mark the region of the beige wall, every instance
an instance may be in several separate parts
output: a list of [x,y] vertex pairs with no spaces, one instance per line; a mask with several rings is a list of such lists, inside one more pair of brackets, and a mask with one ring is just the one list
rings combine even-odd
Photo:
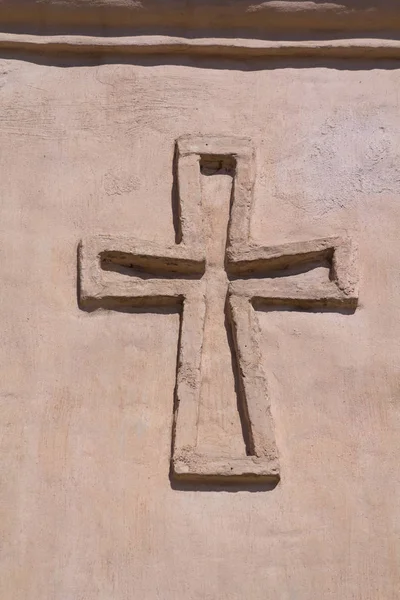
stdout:
[[[400,282],[399,277],[400,179],[400,72],[396,63],[256,63],[160,59],[100,64],[81,59],[4,58],[0,63],[1,167],[0,239],[1,309],[0,380],[0,596],[6,600],[267,600],[396,600],[400,586],[399,441]],[[91,233],[123,233],[147,240],[173,243],[171,198],[173,149],[176,137],[189,134],[242,134],[252,138],[257,152],[257,178],[251,231],[254,241],[265,245],[347,233],[359,241],[360,305],[355,314],[275,311],[259,313],[263,362],[268,379],[281,463],[281,483],[271,491],[172,488],[168,477],[179,318],[177,313],[84,312],[77,307],[77,241]],[[222,452],[234,450],[231,436],[240,429],[233,390],[212,406],[202,407],[202,441],[212,429]]]

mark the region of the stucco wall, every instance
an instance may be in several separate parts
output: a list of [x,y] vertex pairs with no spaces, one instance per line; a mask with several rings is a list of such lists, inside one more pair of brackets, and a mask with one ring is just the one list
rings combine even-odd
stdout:
[[[400,289],[398,269],[400,215],[399,70],[396,63],[252,63],[179,59],[103,60],[5,57],[1,62],[1,290],[0,512],[0,597],[15,600],[156,600],[331,599],[396,600],[399,587],[399,429]],[[269,244],[340,234],[352,235],[359,242],[360,305],[354,314],[290,311],[259,311],[263,364],[268,380],[282,470],[280,484],[273,490],[207,489],[172,487],[168,477],[179,321],[177,312],[81,311],[77,302],[77,243],[91,233],[121,233],[152,241],[173,243],[171,196],[174,141],[180,134],[198,134],[240,134],[254,140],[257,174],[251,232],[254,242]],[[200,443],[217,445],[222,452],[244,452],[236,440],[240,428],[232,379],[227,378],[223,396],[201,407]],[[325,277],[324,269],[297,277]],[[206,193],[227,192],[223,185]]]

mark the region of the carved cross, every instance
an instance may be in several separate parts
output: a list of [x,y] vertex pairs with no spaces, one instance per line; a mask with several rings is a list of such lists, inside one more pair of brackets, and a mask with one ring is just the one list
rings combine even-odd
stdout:
[[[176,143],[176,156],[179,211],[179,233],[177,243],[169,246],[118,236],[96,236],[81,242],[79,251],[80,303],[82,308],[116,308],[122,305],[152,307],[167,305],[180,305],[181,313],[171,465],[171,473],[174,478],[193,480],[244,481],[252,480],[274,482],[279,480],[279,463],[266,380],[261,364],[258,325],[254,309],[261,305],[288,305],[303,308],[323,307],[334,310],[355,309],[358,301],[355,261],[350,239],[334,237],[270,246],[260,246],[250,243],[249,230],[255,174],[254,152],[250,140],[236,137],[182,137]],[[208,299],[204,282],[209,270],[203,228],[200,176],[201,161],[217,161],[231,170],[233,178],[227,247],[224,260],[219,268],[226,281],[226,309],[234,341],[234,351],[240,386],[239,392],[247,441],[247,456],[227,460],[223,457],[202,455],[196,447],[198,414],[202,373],[201,369],[204,320]],[[323,284],[306,284],[301,278],[284,274],[285,270],[306,263],[312,263],[329,261],[330,268],[329,277]],[[136,276],[124,277],[115,267],[133,269]],[[209,276],[218,277],[218,269]]]

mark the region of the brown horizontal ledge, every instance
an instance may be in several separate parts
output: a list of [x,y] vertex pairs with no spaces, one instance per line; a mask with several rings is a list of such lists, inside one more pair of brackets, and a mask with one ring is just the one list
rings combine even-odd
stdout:
[[240,28],[258,29],[332,31],[392,31],[400,29],[400,4],[398,0],[0,0],[0,24],[13,24],[36,25],[42,27],[54,26],[133,27],[204,27],[210,30]]
[[400,59],[400,41],[384,39],[341,39],[325,41],[274,41],[218,38],[198,38],[192,39],[176,37],[160,36],[110,37],[69,35],[65,36],[41,36],[24,34],[0,33],[0,49],[25,51],[37,53],[55,53],[153,55],[188,55],[215,56],[232,58],[298,57],[347,58],[370,59]]

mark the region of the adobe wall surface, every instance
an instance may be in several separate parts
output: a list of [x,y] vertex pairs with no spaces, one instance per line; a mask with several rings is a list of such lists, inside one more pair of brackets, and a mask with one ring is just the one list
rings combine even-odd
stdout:
[[39,26],[52,24],[85,25],[101,25],[105,27],[150,26],[206,27],[210,29],[249,28],[256,30],[269,29],[291,29],[297,32],[304,30],[331,30],[335,31],[346,30],[358,31],[367,30],[389,30],[398,29],[400,22],[400,14],[397,0],[346,0],[327,2],[323,0],[268,0],[264,2],[256,2],[249,0],[144,0],[140,2],[132,0],[0,0],[0,23],[21,23]]
[[[75,50],[62,53],[33,50],[5,47],[0,36],[1,193],[0,214],[1,331],[0,358],[0,597],[9,600],[265,600],[396,600],[400,586],[399,366],[400,360],[399,279],[400,177],[400,64],[397,60],[312,57],[220,57],[215,49],[207,58],[185,51],[114,55],[105,47],[95,55]],[[279,465],[279,482],[218,472],[218,477],[182,479],[170,472],[177,412],[177,372],[188,400],[196,400],[196,447],[206,461],[194,467],[206,470],[216,455],[224,466],[260,458],[245,435],[257,426],[247,421],[239,402],[253,400],[245,381],[266,382],[265,407],[269,404]],[[249,238],[242,243],[259,258],[237,258],[236,272],[226,275],[226,242],[234,162],[238,174],[241,138],[251,147],[252,190],[235,185],[235,195],[250,207]],[[78,243],[99,235],[128,241],[123,258],[107,246],[97,305],[85,306],[79,279]],[[202,326],[190,331],[184,357],[193,366],[196,334],[201,336],[198,396],[190,372],[181,373],[177,349],[182,345],[181,296],[200,280],[192,298],[206,298]],[[226,289],[239,290],[238,278],[243,290],[260,290],[268,278],[268,301],[254,305],[255,322],[248,320],[240,331],[230,330],[225,301]],[[181,227],[196,240],[202,227],[205,244],[166,274],[170,252],[179,252],[179,214],[175,195],[185,195],[184,212],[200,189],[200,226],[190,231],[194,213],[183,212]],[[176,139],[212,144],[195,189],[176,172]],[[314,240],[349,239],[359,249],[352,259],[359,285],[348,290],[338,275],[329,243]],[[240,332],[251,332],[257,324],[257,340],[248,359]],[[158,295],[157,302],[131,300],[140,287]],[[348,2],[355,11],[378,7],[378,2]],[[377,49],[397,36],[378,34]],[[202,305],[187,316],[197,324]],[[382,16],[396,4],[381,2]],[[181,150],[182,160],[198,150]],[[202,247],[207,259],[202,275]],[[36,3],[44,12],[53,5]]]

